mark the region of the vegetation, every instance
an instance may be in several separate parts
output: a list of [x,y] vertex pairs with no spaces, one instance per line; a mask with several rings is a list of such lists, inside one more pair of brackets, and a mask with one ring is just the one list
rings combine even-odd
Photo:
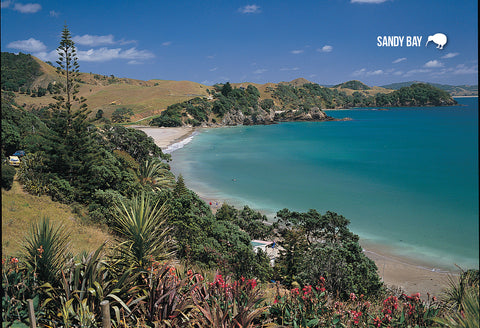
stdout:
[[[442,90],[446,91],[454,97],[457,96],[478,96],[478,85],[457,85],[457,86],[441,84],[433,83],[425,83],[431,85]],[[382,86],[383,88],[397,90],[403,87],[407,87],[413,84],[422,83],[417,81],[410,81],[408,82],[394,83]]]
[[457,104],[446,91],[441,90],[428,84],[418,83],[419,84],[414,84],[408,87],[403,87],[398,90],[388,94],[376,94],[376,106],[391,106],[395,107],[400,106],[436,106]]
[[1,172],[2,176],[1,183],[1,188],[6,190],[10,190],[11,189],[16,172],[15,168],[11,166],[6,164],[2,164]]
[[370,87],[361,82],[357,80],[353,80],[351,81],[345,82],[334,86],[334,88],[342,88],[356,90],[367,90],[371,89]]
[[[2,92],[2,126],[8,130],[2,137],[2,153],[22,148],[28,152],[16,173],[25,190],[44,201],[47,194],[53,200],[71,205],[81,218],[106,225],[114,235],[111,242],[100,245],[89,252],[79,252],[69,246],[82,235],[52,221],[59,215],[51,212],[51,217],[40,215],[22,242],[23,253],[2,260],[2,320],[5,326],[24,326],[28,324],[27,299],[32,299],[36,318],[40,326],[61,327],[95,327],[101,322],[100,302],[108,300],[111,306],[113,325],[117,327],[260,327],[264,326],[319,327],[339,327],[363,325],[367,327],[408,326],[427,327],[460,324],[478,314],[478,270],[461,277],[458,289],[456,283],[446,300],[420,299],[420,295],[395,295],[383,289],[374,263],[363,255],[356,235],[348,230],[349,220],[333,212],[321,214],[314,210],[303,213],[282,210],[277,213],[278,222],[268,223],[265,216],[245,206],[241,211],[225,203],[214,215],[208,205],[187,187],[181,175],[176,180],[168,165],[169,158],[141,131],[108,124],[98,127],[91,124],[84,98],[78,96],[78,66],[74,44],[65,25],[59,48],[59,71],[66,79],[50,106],[30,112],[18,105],[10,92]],[[274,99],[260,100],[260,92],[253,86],[235,88],[228,83],[214,86],[212,103],[200,98],[170,107],[160,121],[195,125],[237,113],[256,123],[256,115],[265,115],[278,108],[275,101],[279,101],[285,110],[307,110],[324,105],[339,106],[344,93],[305,83],[300,87],[281,85],[273,93]],[[6,227],[20,219],[11,215],[36,197],[25,194],[13,199],[11,191],[1,191],[10,197],[5,205]],[[251,241],[255,238],[274,240],[282,249],[273,268],[266,253],[253,251]],[[7,174],[7,185],[12,180]]]
[[17,54],[2,52],[1,55],[1,90],[6,91],[14,91],[18,92],[22,88],[28,89],[31,88],[32,83],[36,78],[42,74],[40,70],[40,65],[33,59],[31,55],[21,53]]

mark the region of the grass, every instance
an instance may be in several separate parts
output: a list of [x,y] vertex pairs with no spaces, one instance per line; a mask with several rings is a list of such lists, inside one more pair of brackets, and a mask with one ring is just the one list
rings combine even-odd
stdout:
[[37,222],[44,216],[49,217],[51,222],[58,224],[63,223],[66,229],[72,238],[70,240],[69,250],[76,254],[84,250],[89,252],[98,248],[104,241],[114,239],[111,235],[107,233],[105,229],[91,225],[82,224],[81,219],[75,214],[69,206],[52,201],[49,196],[33,196],[23,191],[21,185],[15,180],[12,189],[8,191],[2,190],[2,249],[3,257],[17,256],[21,255],[22,242],[28,231],[32,223]]

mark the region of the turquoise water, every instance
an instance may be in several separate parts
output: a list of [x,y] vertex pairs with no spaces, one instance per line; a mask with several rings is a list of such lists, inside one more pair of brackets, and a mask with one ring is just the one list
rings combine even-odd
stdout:
[[351,221],[351,229],[366,241],[387,246],[400,254],[419,259],[436,267],[453,268],[455,264],[465,267],[478,267],[479,252],[478,160],[478,98],[458,98],[458,102],[465,106],[393,109],[386,111],[358,109],[345,111],[328,111],[329,115],[340,118],[349,116],[353,121],[331,122],[296,122],[265,126],[246,126],[203,130],[189,143],[172,154],[174,172],[185,177],[188,186],[206,197],[227,201],[238,206],[246,204],[273,217],[275,212],[283,208],[300,211],[313,208],[323,213],[328,210],[341,214]]

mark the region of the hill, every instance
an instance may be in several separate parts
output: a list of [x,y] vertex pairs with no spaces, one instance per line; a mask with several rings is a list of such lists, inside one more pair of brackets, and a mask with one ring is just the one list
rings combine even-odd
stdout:
[[458,86],[442,84],[414,81],[407,82],[394,83],[382,86],[383,88],[397,90],[403,87],[411,86],[413,84],[420,83],[424,83],[429,84],[442,90],[446,91],[453,96],[478,96],[478,85],[458,85]]
[[22,186],[15,180],[12,189],[8,191],[2,190],[2,252],[4,257],[13,256],[19,256],[21,251],[21,242],[32,223],[36,222],[45,216],[50,218],[51,222],[55,224],[63,224],[65,228],[71,235],[76,237],[71,239],[70,252],[77,253],[84,251],[90,252],[96,249],[104,242],[110,240],[114,237],[96,226],[83,224],[78,214],[73,213],[71,208],[67,205],[52,201],[49,196],[35,196],[27,193],[22,190]]
[[[216,86],[209,86],[189,81],[174,81],[155,79],[146,81],[102,75],[93,73],[80,73],[77,80],[80,86],[78,95],[86,98],[88,107],[91,111],[90,118],[99,115],[107,119],[112,119],[112,115],[119,111],[123,111],[126,121],[146,123],[153,117],[157,117],[170,106],[176,104],[191,100],[197,97],[213,100],[213,96],[209,91],[214,90]],[[27,109],[40,108],[45,107],[54,102],[53,98],[63,86],[65,80],[52,65],[30,55],[2,53],[2,57],[9,57],[8,61],[2,63],[2,89],[14,91],[17,103]],[[303,78],[298,78],[289,82],[271,83],[262,84],[246,82],[230,84],[235,89],[245,90],[250,84],[259,92],[258,101],[271,100],[275,106],[279,108],[288,107],[292,109],[298,101],[292,98],[288,100],[290,105],[286,106],[278,95],[279,88],[295,88],[300,89],[307,85],[319,86],[327,98],[321,101],[306,101],[320,108],[337,108],[367,106],[372,106],[376,104],[371,99],[379,94],[388,94],[400,87],[413,84],[413,82],[407,82],[403,84],[394,84],[381,87],[374,86],[370,87],[357,80],[350,81],[330,87],[320,86]],[[457,86],[455,95],[467,95],[469,90],[474,91],[475,87]],[[23,67],[29,67],[28,74],[21,74],[18,69],[18,62],[22,62]],[[24,81],[19,77],[23,75],[29,75],[29,80]],[[333,96],[336,100],[332,102],[329,98]],[[6,87],[3,81],[8,81]],[[439,88],[445,90],[446,86]]]
[[345,82],[334,86],[334,88],[350,89],[355,90],[370,90],[371,88],[363,83],[357,80],[350,80],[352,81]]

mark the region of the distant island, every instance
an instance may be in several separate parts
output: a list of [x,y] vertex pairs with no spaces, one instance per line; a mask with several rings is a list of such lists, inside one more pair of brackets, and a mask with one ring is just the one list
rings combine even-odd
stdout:
[[[180,126],[217,126],[271,124],[286,121],[319,121],[336,120],[324,113],[324,109],[345,109],[359,107],[383,108],[388,107],[433,106],[448,106],[457,104],[452,95],[464,95],[467,89],[472,93],[478,93],[478,87],[436,85],[428,83],[407,82],[392,84],[381,87],[371,87],[359,81],[354,80],[328,87],[313,83],[303,78],[299,78],[289,82],[258,84],[246,82],[217,84],[209,86],[189,81],[150,80],[146,81],[89,73],[79,73],[76,81],[79,85],[78,97],[85,97],[90,112],[89,117],[95,124],[110,123],[134,123],[144,125],[171,127]],[[17,103],[27,110],[40,110],[48,108],[65,85],[64,78],[51,63],[42,61],[28,54],[1,52],[1,89],[14,95]]]

